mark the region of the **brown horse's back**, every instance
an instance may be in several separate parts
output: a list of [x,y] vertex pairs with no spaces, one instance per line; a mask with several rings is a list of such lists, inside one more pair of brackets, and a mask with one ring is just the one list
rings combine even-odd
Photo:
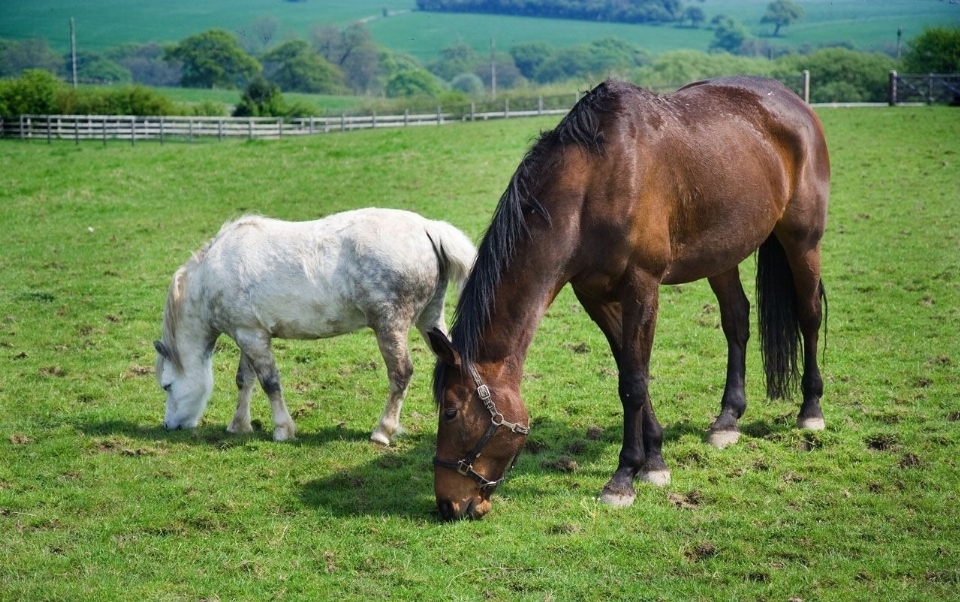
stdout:
[[[592,155],[568,150],[563,165],[585,160],[582,170],[564,169],[556,185],[566,190],[582,190],[586,221],[580,225],[586,236],[604,232],[597,240],[610,240],[609,247],[591,254],[595,259],[605,255],[606,272],[639,264],[666,283],[679,283],[713,276],[732,268],[756,250],[775,231],[815,245],[823,233],[828,195],[829,165],[822,129],[817,117],[797,95],[776,81],[747,77],[733,77],[697,82],[668,95],[658,95],[623,82],[607,82],[600,117],[604,152]],[[596,262],[581,254],[591,265],[584,267],[596,282]]]

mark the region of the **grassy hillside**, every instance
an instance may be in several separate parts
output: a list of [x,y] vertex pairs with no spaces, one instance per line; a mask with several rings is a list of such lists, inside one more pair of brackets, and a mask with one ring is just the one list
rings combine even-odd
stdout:
[[[622,426],[616,374],[605,341],[566,289],[542,322],[528,357],[523,388],[533,427],[530,443],[485,521],[440,525],[433,498],[431,465],[438,417],[430,393],[431,356],[419,337],[411,337],[416,371],[402,417],[407,433],[388,449],[367,441],[387,395],[384,371],[369,332],[316,342],[281,341],[275,346],[288,404],[299,423],[299,439],[283,444],[271,442],[266,397],[258,390],[252,412],[261,427],[249,437],[224,434],[235,403],[236,345],[222,338],[214,358],[216,390],[198,430],[167,432],[160,426],[164,400],[152,373],[162,307],[171,273],[227,219],[250,211],[301,220],[367,204],[405,208],[450,221],[477,238],[530,140],[556,117],[324,135],[271,142],[84,144],[0,141],[0,220],[5,226],[0,258],[0,398],[0,600],[665,600],[954,600],[960,580],[960,428],[960,205],[960,119],[951,107],[821,110],[833,165],[832,196],[823,265],[830,305],[824,365],[826,432],[800,433],[792,428],[796,402],[765,402],[755,337],[748,351],[748,407],[740,443],[723,451],[706,446],[703,432],[719,405],[726,356],[716,303],[704,282],[662,289],[650,391],[665,431],[664,456],[673,469],[673,483],[662,489],[640,484],[635,506],[618,510],[596,504],[595,497],[615,466]],[[741,270],[749,293],[754,265],[749,258]]]
[[[270,15],[283,24],[279,36],[306,36],[312,25],[344,24],[365,18],[379,43],[395,51],[407,52],[425,61],[435,59],[441,49],[463,41],[480,52],[488,52],[491,37],[501,50],[521,41],[542,40],[559,47],[610,36],[621,37],[655,54],[679,48],[706,49],[712,38],[711,32],[686,28],[642,26],[475,15],[452,15],[414,12],[414,0],[312,0],[294,3],[277,0],[166,0],[160,3],[135,0],[7,0],[0,23],[0,37],[19,39],[39,36],[47,38],[56,50],[69,50],[69,18],[76,18],[78,46],[97,51],[125,42],[174,41],[217,26],[243,36],[248,25],[257,17]],[[934,0],[886,0],[882,2],[864,2],[860,0],[803,0],[798,2],[806,11],[805,21],[783,29],[779,42],[793,46],[846,41],[863,50],[895,45],[897,28],[903,26],[907,39],[921,32],[924,25],[960,24],[960,5]],[[759,24],[768,0],[712,0],[699,4],[709,18],[721,13],[735,17],[757,36],[769,34],[770,28]],[[382,18],[384,8],[392,15]]]

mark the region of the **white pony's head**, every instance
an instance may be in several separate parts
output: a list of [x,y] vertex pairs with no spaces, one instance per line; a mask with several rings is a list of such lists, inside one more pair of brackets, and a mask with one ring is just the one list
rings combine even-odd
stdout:
[[193,259],[178,270],[173,276],[163,314],[163,341],[155,341],[154,346],[157,352],[156,367],[155,371],[159,386],[166,392],[166,406],[164,424],[167,429],[188,428],[196,427],[205,410],[213,389],[212,354],[213,348],[212,341],[186,317],[193,313],[185,309],[188,267],[197,264],[199,253]]
[[160,341],[155,341],[154,345],[157,351],[156,372],[158,383],[166,395],[166,408],[164,418],[164,425],[167,429],[192,428],[196,427],[204,412],[213,390],[212,355],[203,353],[200,357],[192,357],[185,363],[174,348]]

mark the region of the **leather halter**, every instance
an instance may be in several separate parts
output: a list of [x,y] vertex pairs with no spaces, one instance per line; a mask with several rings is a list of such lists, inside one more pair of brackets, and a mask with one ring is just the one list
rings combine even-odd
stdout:
[[502,426],[514,433],[529,434],[531,428],[519,424],[507,421],[497,408],[492,398],[490,390],[482,381],[472,363],[469,367],[470,373],[476,384],[476,392],[491,415],[491,422],[486,431],[474,447],[473,451],[464,458],[458,461],[443,460],[436,456],[432,459],[434,466],[456,470],[460,474],[473,479],[479,484],[480,490],[493,489],[503,482],[516,461],[517,455],[513,457],[502,475],[499,479],[491,481],[481,475],[473,468],[472,463],[480,456],[483,449],[493,436],[496,431]]

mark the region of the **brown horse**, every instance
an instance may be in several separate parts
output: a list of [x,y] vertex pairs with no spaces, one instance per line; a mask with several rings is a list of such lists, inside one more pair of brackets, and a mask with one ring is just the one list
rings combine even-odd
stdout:
[[[632,504],[635,476],[661,485],[669,482],[669,471],[661,455],[662,432],[648,395],[649,364],[657,316],[659,286],[707,279],[718,301],[729,354],[720,414],[710,427],[710,442],[721,447],[737,440],[737,421],[745,411],[744,379],[750,308],[739,279],[738,264],[758,249],[757,281],[760,337],[769,398],[786,397],[799,379],[803,398],[797,423],[800,428],[824,429],[820,402],[823,386],[817,363],[818,336],[825,297],[821,281],[820,248],[827,213],[830,168],[822,126],[810,108],[779,82],[749,77],[733,77],[693,83],[670,95],[659,95],[623,82],[607,81],[584,96],[554,130],[542,134],[516,170],[480,246],[478,259],[458,303],[451,339],[436,331],[429,337],[438,360],[434,376],[434,394],[440,410],[435,467],[435,494],[442,518],[481,517],[490,510],[490,494],[503,479],[527,438],[529,419],[520,395],[522,369],[534,332],[551,302],[566,283],[606,336],[619,370],[619,394],[624,412],[623,441],[617,469],[599,497],[613,506]],[[803,356],[801,379],[797,355]]]

